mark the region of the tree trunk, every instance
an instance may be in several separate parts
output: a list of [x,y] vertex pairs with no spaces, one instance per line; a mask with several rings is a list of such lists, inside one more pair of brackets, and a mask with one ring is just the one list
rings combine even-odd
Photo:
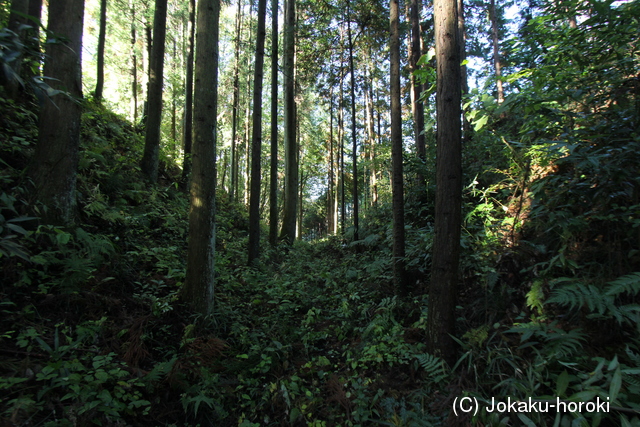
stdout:
[[373,85],[374,82],[372,73],[369,73],[369,81],[365,96],[367,133],[368,137],[367,150],[367,157],[369,161],[369,182],[370,206],[375,206],[377,203],[377,194],[375,190],[377,184],[376,179],[375,152],[376,139],[375,135],[374,126]]
[[234,74],[233,87],[232,127],[231,150],[231,175],[230,200],[233,202],[237,200],[238,186],[238,148],[237,133],[238,123],[239,101],[239,80],[241,31],[242,21],[242,0],[238,0],[238,10],[236,16],[236,28]]
[[350,93],[351,99],[351,117],[352,139],[352,158],[353,192],[353,204],[354,226],[354,231],[353,240],[355,241],[359,240],[358,232],[359,230],[359,206],[357,160],[357,132],[356,121],[355,86],[354,57],[353,51],[354,49],[352,37],[350,15],[347,29],[348,33],[349,53],[349,63],[351,79]]
[[220,189],[224,192],[228,190],[226,188],[227,178],[227,169],[229,166],[229,151],[230,150],[226,149],[223,151],[222,158],[222,176],[218,182],[218,187],[216,187]]
[[296,231],[298,184],[298,149],[296,135],[294,68],[295,38],[295,0],[287,0],[285,10],[283,62],[284,86],[284,132],[285,154],[285,182],[284,215],[280,239],[292,245],[295,239]]
[[[299,188],[298,203],[299,205],[298,210],[297,233],[297,239],[300,240],[302,239],[303,227],[303,198],[305,182],[306,177],[303,170],[300,170],[299,177]],[[299,165],[302,163],[299,158]]]
[[192,176],[190,188],[191,202],[189,216],[189,234],[186,277],[180,297],[196,311],[204,315],[212,313],[214,300],[215,268],[215,215],[217,118],[218,54],[218,45],[220,0],[199,0],[197,14],[196,59],[194,93],[194,110]]
[[30,174],[35,186],[36,197],[48,207],[43,216],[44,221],[56,224],[70,224],[74,221],[76,202],[76,180],[80,132],[82,90],[81,69],[81,60],[84,4],[84,0],[50,0],[48,14],[49,18],[48,30],[57,37],[64,37],[64,42],[47,44],[47,52],[44,74],[51,79],[50,84],[53,88],[67,92],[69,96],[57,95],[51,100],[44,103],[40,112],[38,142],[30,169]]
[[97,52],[97,73],[96,86],[94,94],[96,102],[101,102],[103,97],[104,81],[104,59],[106,36],[107,5],[107,0],[100,0],[100,7],[99,30]]
[[437,73],[437,93],[436,97],[437,119],[437,145],[435,223],[435,234],[433,246],[432,271],[429,299],[427,330],[429,351],[433,354],[440,356],[450,364],[454,363],[456,354],[455,343],[451,337],[455,330],[455,312],[460,246],[462,174],[461,167],[461,91],[460,66],[456,0],[434,0],[434,17],[436,41]]
[[345,179],[344,150],[344,136],[345,132],[344,115],[344,80],[345,72],[343,53],[344,53],[343,32],[341,28],[341,55],[340,78],[340,91],[338,118],[338,133],[339,155],[339,160],[340,202],[340,228],[341,234],[344,234],[346,230],[346,212]]
[[[420,7],[421,3],[417,0],[411,0],[410,16],[411,28],[410,58],[411,80],[411,91],[412,111],[414,122],[414,135],[417,155],[422,163],[426,162],[426,144],[424,132],[424,103],[420,100],[421,90],[421,86],[418,82],[414,74],[418,68],[417,64],[422,54],[421,50]],[[425,183],[423,174],[418,172],[419,187],[424,188]]]
[[178,91],[176,87],[177,77],[174,77],[177,75],[177,44],[175,36],[172,41],[171,75],[175,76],[171,79],[171,126],[170,139],[173,146],[175,146],[177,139],[177,99]]
[[393,262],[394,284],[398,293],[403,296],[408,294],[404,260],[405,254],[404,213],[403,174],[403,159],[401,109],[400,62],[399,6],[398,0],[390,0],[390,26],[391,34],[389,46],[390,52],[390,73],[391,119],[392,170],[393,247]]
[[254,76],[253,111],[251,154],[251,170],[249,220],[249,234],[248,262],[251,266],[259,256],[260,228],[261,159],[262,145],[262,93],[263,81],[264,49],[266,33],[265,27],[266,13],[266,0],[258,0],[258,7],[256,45],[256,54]]
[[134,123],[137,122],[138,98],[138,70],[137,66],[136,43],[137,39],[135,23],[135,0],[129,0],[129,7],[131,15],[130,20],[131,20],[130,29],[130,48],[131,70],[131,89],[132,93],[131,102],[131,117]]
[[335,199],[334,194],[335,190],[334,185],[335,181],[334,158],[335,157],[334,150],[334,119],[333,96],[333,88],[331,88],[329,98],[330,120],[330,131],[328,147],[329,155],[328,174],[327,179],[328,183],[327,194],[327,230],[328,234],[334,234],[335,232],[336,214],[334,204]]
[[270,153],[270,183],[269,214],[269,241],[271,246],[275,246],[277,242],[278,214],[278,203],[277,199],[278,189],[278,11],[278,0],[272,0],[272,30],[271,63],[271,130]]
[[497,101],[500,105],[504,100],[504,94],[502,78],[501,63],[499,48],[499,35],[498,22],[495,3],[495,0],[490,0],[489,9],[489,17],[491,22],[492,30],[493,59],[494,63],[497,91]]
[[182,177],[182,186],[187,189],[191,171],[191,167],[193,120],[193,84],[194,62],[195,17],[195,0],[189,0],[188,49],[186,64],[185,98],[184,117],[183,140],[184,155]]
[[[377,204],[378,198],[378,185],[377,187],[378,172],[376,164],[376,151],[374,150],[372,154],[372,160],[374,167],[372,172],[373,184],[373,196],[374,204]],[[377,130],[376,134],[377,138],[377,145],[380,146],[382,145],[382,137],[381,116],[379,104],[379,91],[376,87],[376,105],[378,106],[377,113]]]
[[[250,158],[251,121],[251,112],[252,84],[251,69],[252,63],[250,55],[247,55],[246,78],[246,100],[244,132],[244,164],[242,178],[243,176],[243,204],[248,207],[249,197],[249,180]],[[251,29],[253,13],[253,0],[249,0],[249,14],[247,22],[247,30],[249,33],[248,45],[252,45],[253,41]]]
[[160,132],[162,109],[163,72],[165,45],[167,6],[167,0],[156,0],[156,7],[154,15],[154,21],[152,51],[150,65],[149,87],[147,101],[148,115],[146,121],[145,146],[143,156],[141,162],[141,169],[151,184],[155,184],[158,179]]
[[[146,126],[146,122],[148,114],[148,98],[150,78],[151,71],[152,29],[148,18],[145,13],[143,13],[144,27],[144,47],[142,50],[142,78],[143,78],[141,86],[142,90],[141,98],[143,101],[142,106],[142,110],[140,118],[140,125],[143,130]],[[148,8],[148,4],[145,4],[145,9]]]
[[[460,49],[460,55],[461,65],[466,59],[466,41],[467,37],[465,21],[465,13],[464,0],[457,0],[459,41]],[[461,88],[462,96],[468,95],[469,91],[467,67],[464,63],[461,67]],[[471,137],[471,125],[463,110],[463,131],[462,135],[463,141],[470,141]]]

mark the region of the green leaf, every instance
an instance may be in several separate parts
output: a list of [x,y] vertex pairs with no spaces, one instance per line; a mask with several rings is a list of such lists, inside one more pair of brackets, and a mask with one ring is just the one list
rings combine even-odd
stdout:
[[428,64],[435,56],[435,48],[432,48],[425,54],[421,56],[417,63],[418,66]]
[[587,390],[576,393],[568,398],[569,401],[580,402],[588,402],[592,400],[596,395],[598,391],[590,390]]
[[69,241],[71,237],[71,233],[61,232],[60,233],[56,235],[56,240],[59,245],[66,245]]
[[29,232],[22,227],[17,225],[10,222],[6,222],[6,227],[12,230],[17,233],[24,235],[27,235],[28,233]]
[[298,418],[300,417],[301,413],[299,409],[294,407],[291,411],[290,414],[290,422],[291,424],[295,423]]
[[621,388],[622,382],[621,370],[619,366],[618,366],[614,373],[610,384],[609,391],[609,396],[612,401],[616,399]]
[[194,408],[194,415],[198,416],[197,415],[197,414],[200,404],[204,402],[209,408],[213,408],[214,402],[212,398],[202,395],[204,394],[200,394],[196,396],[191,398],[190,397],[190,402],[194,402],[195,403]]
[[[51,347],[44,341],[39,337],[35,337],[35,339],[40,345],[42,349],[49,353],[52,353],[53,351]],[[43,370],[44,372],[44,369]]]
[[564,396],[566,390],[568,386],[570,380],[570,376],[566,370],[564,370],[558,377],[556,386],[556,390],[557,396]]
[[97,397],[103,402],[106,404],[107,404],[111,403],[113,399],[109,391],[105,389],[103,389],[98,395]]
[[483,116],[475,122],[474,123],[474,129],[476,132],[483,128],[486,124],[489,118],[489,116]]
[[109,376],[105,371],[101,370],[97,370],[95,374],[96,379],[101,382],[106,382],[109,378]]
[[518,413],[517,415],[519,419],[523,422],[523,425],[525,425],[529,427],[536,427],[536,424],[529,418],[523,414],[522,413]]

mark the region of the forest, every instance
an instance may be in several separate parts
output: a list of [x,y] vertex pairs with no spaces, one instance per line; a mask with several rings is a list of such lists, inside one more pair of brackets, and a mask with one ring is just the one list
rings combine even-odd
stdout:
[[0,426],[640,426],[640,0],[193,0],[0,0]]

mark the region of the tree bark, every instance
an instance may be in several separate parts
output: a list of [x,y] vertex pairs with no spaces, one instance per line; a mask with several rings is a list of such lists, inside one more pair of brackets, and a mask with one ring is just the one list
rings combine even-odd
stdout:
[[367,154],[369,162],[369,180],[370,206],[376,206],[378,196],[376,191],[377,183],[377,170],[375,162],[376,154],[376,139],[374,127],[374,109],[373,92],[374,78],[371,72],[369,75],[369,81],[367,93],[365,95],[366,113],[367,117],[368,141],[368,152]]
[[94,94],[96,101],[101,102],[103,97],[104,81],[104,58],[106,38],[107,3],[107,0],[100,0],[100,7],[99,30],[97,52],[97,73],[96,86]]
[[84,0],[50,0],[48,15],[48,30],[58,38],[63,37],[65,40],[47,44],[47,55],[43,74],[51,78],[50,84],[55,89],[65,91],[67,95],[56,95],[51,100],[44,103],[40,112],[38,142],[30,169],[30,174],[35,185],[35,196],[49,208],[42,214],[45,221],[56,224],[70,224],[74,221],[76,204],[76,181],[80,132],[82,90],[81,67],[81,60],[84,4]]
[[195,31],[195,0],[189,0],[188,49],[186,62],[185,95],[183,141],[184,155],[182,175],[182,184],[184,188],[187,188],[191,172],[192,158],[191,160],[192,150],[193,114],[193,85],[194,63]]
[[346,199],[344,153],[345,116],[344,99],[344,83],[345,71],[343,54],[344,54],[343,30],[341,27],[341,41],[340,45],[341,49],[340,82],[340,91],[338,118],[338,132],[339,156],[339,167],[340,203],[340,230],[342,235],[344,235],[346,228]]
[[[465,19],[465,11],[464,0],[457,0],[458,18],[459,43],[460,49],[460,55],[461,65],[466,59],[466,41],[467,37]],[[463,64],[461,67],[461,88],[462,96],[468,95],[469,91],[467,66]],[[463,141],[470,141],[471,137],[471,125],[463,110],[463,131],[462,135]]]
[[493,60],[494,64],[497,90],[497,101],[499,105],[504,102],[504,92],[502,79],[501,62],[499,47],[499,32],[497,15],[496,11],[495,0],[490,0],[489,9],[489,16],[491,23],[492,31]]
[[[419,8],[421,4],[418,0],[411,0],[410,14],[411,32],[410,55],[411,83],[411,91],[412,111],[414,122],[414,134],[417,156],[423,164],[426,160],[426,141],[424,133],[424,103],[420,100],[421,90],[421,86],[418,82],[414,74],[418,68],[417,64],[422,54],[421,49],[420,10]],[[425,183],[423,173],[418,173],[419,186],[424,187]]]
[[331,88],[329,98],[330,122],[330,132],[328,144],[329,158],[327,182],[328,182],[327,195],[327,231],[330,235],[335,234],[336,212],[337,205],[334,203],[335,199],[334,192],[335,194],[335,171],[334,166],[335,162],[334,157],[335,157],[334,148],[334,119],[333,96],[333,88]]
[[455,312],[460,246],[462,174],[461,167],[461,98],[459,33],[457,25],[457,9],[456,0],[434,0],[434,17],[436,41],[437,73],[437,93],[436,97],[437,121],[436,199],[435,204],[435,234],[433,248],[431,281],[429,295],[427,332],[429,351],[441,357],[450,364],[454,363],[456,354],[455,343],[451,337],[455,330]]
[[278,216],[278,202],[277,198],[278,190],[278,11],[279,13],[278,0],[272,0],[272,28],[271,63],[271,125],[270,158],[270,175],[269,232],[269,241],[271,246],[275,246],[277,242]]
[[238,151],[237,130],[238,126],[239,96],[240,92],[239,85],[240,51],[242,16],[242,0],[238,0],[238,10],[236,16],[235,60],[234,65],[233,95],[232,118],[231,158],[231,171],[230,200],[233,202],[237,200],[238,186]]
[[[251,112],[252,107],[251,103],[252,93],[252,84],[251,69],[252,63],[250,55],[247,55],[246,72],[246,99],[244,131],[244,136],[243,140],[244,144],[244,166],[242,170],[243,186],[243,204],[248,207],[249,199],[249,182],[250,156],[251,122]],[[253,0],[249,0],[249,14],[247,22],[247,30],[249,34],[248,46],[253,44],[253,34],[251,30],[253,14]]]
[[129,0],[129,8],[131,16],[130,18],[131,22],[130,27],[130,49],[131,71],[131,90],[132,94],[131,101],[131,117],[134,123],[137,122],[138,112],[138,71],[137,64],[136,43],[137,39],[135,23],[136,16],[135,9],[135,0]]
[[261,159],[262,145],[262,95],[263,81],[264,49],[266,33],[265,25],[266,15],[266,0],[258,0],[258,7],[256,45],[256,54],[254,76],[253,109],[251,155],[251,171],[249,215],[249,234],[248,262],[251,266],[259,256],[260,228]]
[[408,294],[406,282],[405,263],[404,264],[405,250],[404,217],[403,170],[402,127],[401,118],[400,51],[399,16],[399,0],[390,0],[390,26],[391,34],[389,46],[390,54],[391,137],[392,153],[392,200],[393,222],[393,264],[394,284],[398,293],[403,296]]
[[350,93],[351,99],[351,113],[352,147],[353,203],[354,227],[353,240],[355,241],[359,240],[359,206],[358,183],[357,158],[357,137],[355,93],[355,86],[354,55],[353,51],[354,49],[351,28],[351,20],[350,12],[348,12],[349,16],[348,26],[347,26],[349,49],[349,63],[351,79]]
[[199,0],[197,14],[196,57],[194,91],[194,114],[192,162],[193,169],[190,190],[191,201],[189,216],[189,234],[186,277],[180,297],[196,311],[204,315],[212,313],[214,298],[215,270],[215,220],[217,112],[218,60],[219,51],[218,47],[220,0]]
[[148,114],[146,121],[145,146],[143,156],[141,162],[141,170],[152,185],[157,183],[158,177],[160,134],[160,130],[162,110],[163,71],[164,61],[166,27],[167,5],[167,0],[156,0],[156,7],[154,15],[153,38],[150,66],[149,87],[147,101]]
[[297,204],[298,192],[298,150],[296,132],[294,69],[295,37],[295,0],[287,0],[285,9],[283,66],[284,82],[284,132],[285,154],[285,190],[283,222],[280,239],[286,241],[289,245],[293,244],[296,234]]
[[[142,92],[141,96],[142,102],[142,109],[140,119],[140,126],[143,130],[146,126],[146,122],[148,114],[148,98],[151,68],[152,33],[153,29],[145,12],[143,12],[144,30],[144,47],[142,50],[142,85],[141,83]],[[144,10],[148,10],[148,3],[144,3]]]

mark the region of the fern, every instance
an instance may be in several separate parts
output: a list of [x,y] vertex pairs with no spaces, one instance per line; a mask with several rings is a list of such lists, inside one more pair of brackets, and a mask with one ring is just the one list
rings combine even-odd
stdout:
[[576,282],[563,286],[554,290],[552,296],[546,302],[547,304],[551,303],[555,303],[562,306],[567,306],[571,309],[578,309],[587,306],[591,312],[596,312],[603,314],[606,310],[606,304],[602,297],[601,293],[594,285],[586,285]]
[[424,370],[427,375],[433,383],[439,383],[448,376],[448,372],[444,360],[439,357],[426,353],[424,354],[416,355],[417,362]]
[[161,380],[165,377],[172,371],[175,364],[178,358],[174,354],[174,356],[171,360],[157,363],[152,370],[147,373],[144,377],[144,381],[147,385],[152,387]]
[[586,285],[582,283],[570,281],[562,286],[554,289],[552,296],[544,304],[554,303],[562,306],[566,306],[573,310],[587,308],[590,313],[588,317],[598,317],[613,318],[620,324],[627,323],[634,324],[638,322],[640,306],[636,304],[621,305],[616,299],[623,294],[634,296],[640,294],[640,271],[619,278],[606,284],[603,290],[594,285]]
[[542,334],[539,334],[548,341],[545,349],[549,354],[561,359],[572,356],[579,352],[583,347],[583,343],[586,339],[586,335],[578,329],[575,329],[567,331],[556,327],[553,323],[550,328]]
[[640,272],[636,272],[621,277],[613,281],[608,283],[609,286],[605,293],[608,296],[618,296],[623,293],[627,293],[636,296],[640,291]]

